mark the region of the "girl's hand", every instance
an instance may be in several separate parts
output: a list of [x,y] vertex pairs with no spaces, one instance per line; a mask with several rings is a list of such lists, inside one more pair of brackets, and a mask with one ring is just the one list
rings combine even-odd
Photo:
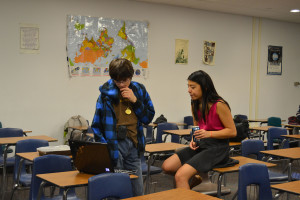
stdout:
[[195,150],[199,148],[199,146],[197,146],[195,142],[192,140],[191,141],[189,145],[189,147],[193,150]]
[[195,131],[195,133],[194,134],[196,139],[200,139],[209,138],[211,137],[210,132],[211,131],[207,131],[203,129],[202,129]]

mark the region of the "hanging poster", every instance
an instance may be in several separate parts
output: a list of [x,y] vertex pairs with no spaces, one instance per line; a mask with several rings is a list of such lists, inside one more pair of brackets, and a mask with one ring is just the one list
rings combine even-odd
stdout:
[[141,76],[145,77],[148,67],[148,23],[143,21],[118,20],[118,19],[68,15],[67,18],[67,57],[70,76],[105,76],[109,75],[108,70],[108,66],[111,61],[116,58],[125,58],[131,61],[133,65],[135,73],[134,76]]
[[188,51],[189,41],[187,40],[180,39],[176,39],[175,42],[175,64],[188,64]]
[[269,45],[268,48],[268,57],[267,70],[267,74],[270,75],[281,75],[282,73],[282,46],[273,46]]
[[214,65],[215,63],[214,59],[215,57],[215,47],[216,43],[212,41],[204,41],[204,46],[203,59],[203,63],[207,65]]

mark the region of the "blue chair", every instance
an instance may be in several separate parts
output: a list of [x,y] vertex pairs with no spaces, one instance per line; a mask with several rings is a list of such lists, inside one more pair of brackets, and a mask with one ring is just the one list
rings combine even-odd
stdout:
[[[264,155],[259,152],[265,150],[264,143],[262,140],[249,139],[247,140],[242,141],[241,146],[241,155],[245,157],[250,157],[251,155],[255,155],[257,160],[262,160]],[[288,181],[288,176],[287,174],[273,171],[270,169],[268,169],[269,177],[269,181],[273,183],[279,183]]]
[[[164,134],[167,134],[163,131],[166,130],[178,130],[178,126],[176,124],[172,123],[165,122],[167,123],[159,123],[157,126],[157,132],[156,139],[156,143],[161,143],[166,141],[166,136],[167,138],[168,134],[165,136],[164,141],[162,138]],[[177,135],[172,135],[171,138],[171,142],[178,143],[179,143],[179,136]]]
[[[150,183],[150,181],[152,181],[147,179],[148,167],[148,163],[147,165],[145,157],[143,154],[141,157],[141,162],[142,174],[144,178],[145,176],[144,181],[148,181],[149,185]],[[162,172],[162,168],[150,165],[150,175],[149,179],[151,179],[151,175],[158,174]],[[151,184],[153,184],[152,182]],[[149,160],[148,161],[149,163]]]
[[132,191],[132,187],[130,178],[128,174],[124,173],[102,173],[89,178],[88,183],[88,195],[87,199],[90,200],[94,200],[98,199],[98,200],[107,198],[107,199],[111,198],[120,199],[128,198],[133,196]]
[[[23,130],[18,128],[0,128],[0,136],[1,138],[8,137],[22,137],[23,135]],[[6,166],[14,166],[15,161],[15,157],[10,157],[6,159]],[[5,156],[2,148],[0,148],[0,164],[3,168],[4,162],[4,156]],[[8,148],[8,146],[4,147],[7,148]]]
[[[184,125],[184,129],[187,129],[194,125],[193,118],[192,116],[186,116],[185,115],[184,120],[183,122],[187,125]],[[191,141],[191,136],[190,135],[188,136],[184,136],[183,138],[188,141]]]
[[[33,161],[33,166],[31,184],[29,198],[31,200],[36,200],[38,196],[39,188],[42,181],[42,180],[35,175],[39,174],[52,173],[58,172],[71,171],[73,170],[72,165],[71,159],[69,156],[57,155],[45,155],[35,158]],[[63,197],[63,191],[61,188],[59,193],[60,194],[53,197],[48,198],[42,194],[41,196],[41,200],[56,199],[62,199]],[[70,200],[76,200],[78,199],[73,188],[68,191],[67,199]]]
[[[11,199],[13,199],[13,196],[16,189],[29,189],[31,184],[31,182],[32,174],[26,172],[26,167],[24,161],[21,166],[20,163],[21,159],[18,155],[15,158],[15,163],[13,175],[14,183],[11,195]],[[17,141],[15,151],[17,153],[32,152],[36,152],[39,147],[49,146],[49,145],[48,141],[44,140],[33,139],[30,139],[26,140]]]
[[281,118],[279,117],[269,117],[268,120],[268,126],[282,127],[281,122],[282,124]]
[[[287,130],[285,128],[277,127],[271,127],[273,128],[269,128],[267,135],[267,150],[273,150],[274,148],[274,141],[280,144],[278,145],[282,145],[281,144],[284,139],[281,135],[287,135]],[[289,148],[289,144],[288,140],[285,140],[284,144],[280,147],[285,148]]]
[[238,200],[247,200],[247,186],[254,184],[259,186],[259,199],[262,200],[272,200],[272,193],[269,180],[268,170],[266,165],[253,163],[248,163],[246,164],[241,166],[239,170],[238,189]]
[[146,144],[150,144],[153,143],[153,127],[151,126],[146,126],[146,135],[145,133]]

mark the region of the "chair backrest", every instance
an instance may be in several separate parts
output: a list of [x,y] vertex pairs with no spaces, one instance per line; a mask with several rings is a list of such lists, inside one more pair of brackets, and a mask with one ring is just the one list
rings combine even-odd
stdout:
[[[0,138],[9,137],[23,137],[23,130],[18,128],[0,128]],[[3,157],[3,150],[4,149],[0,148],[0,157]]]
[[267,166],[263,164],[252,163],[248,163],[244,165],[242,165],[239,169],[238,192],[238,200],[247,200],[247,186],[254,184],[259,186],[259,198],[257,199],[266,200],[272,200],[272,193],[269,180],[269,176]]
[[[17,141],[15,151],[16,153],[31,152],[36,152],[39,147],[49,146],[49,145],[48,141],[44,140],[33,139],[30,139],[26,140]],[[21,158],[18,156],[15,157],[14,175],[14,180],[16,180],[20,161]],[[23,165],[21,167],[21,174],[25,174],[26,173],[25,164],[24,162]]]
[[104,173],[91,177],[88,181],[88,200],[102,199],[107,198],[116,198],[120,199],[132,197],[133,196],[132,191],[132,187],[130,178],[128,174],[124,173]]
[[34,159],[33,164],[32,177],[30,191],[30,200],[36,200],[38,196],[39,187],[41,183],[42,180],[35,175],[39,174],[50,173],[68,171],[74,170],[72,168],[71,158],[69,156],[59,155],[43,155],[45,156],[41,156]]
[[146,138],[146,143],[152,143],[153,141],[152,142],[153,136],[153,127],[151,126],[147,126],[146,129],[145,140]]
[[0,128],[2,128],[2,123],[0,121]]
[[262,140],[248,139],[247,140],[243,140],[241,144],[241,155],[245,157],[249,157],[251,155],[255,155],[256,157],[256,159],[261,160],[263,156],[264,155],[259,152],[265,150],[264,146],[264,142]]
[[[281,135],[287,135],[287,130],[285,128],[277,127],[271,127],[273,128],[269,128],[267,135],[267,150],[273,150],[274,148],[274,139],[276,139],[279,141],[277,142],[282,142],[283,138],[284,139]],[[286,140],[283,146],[283,148],[289,148],[289,144],[288,140]]]
[[[162,131],[165,130],[178,130],[178,126],[176,124],[172,123],[159,123],[157,126],[157,132],[156,139],[156,143],[161,143],[163,142],[162,137],[163,134],[166,134]],[[171,142],[178,143],[179,143],[179,136],[177,135],[172,135],[171,140]]]
[[281,118],[277,117],[269,117],[268,120],[268,126],[282,127],[281,122],[282,124]]
[[193,126],[193,117],[191,116],[186,116],[185,115],[184,120],[183,122],[187,125],[184,125],[184,129],[188,129],[190,127],[188,126]]

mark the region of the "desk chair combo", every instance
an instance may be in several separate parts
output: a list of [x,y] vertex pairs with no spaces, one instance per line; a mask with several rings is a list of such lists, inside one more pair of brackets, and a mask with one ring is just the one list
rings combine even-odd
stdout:
[[[15,156],[15,163],[13,175],[14,182],[10,200],[14,198],[13,197],[15,190],[20,189],[30,189],[32,175],[31,173],[27,173],[26,168],[24,161],[24,159],[21,163],[21,159],[19,156]],[[16,142],[16,147],[15,152],[17,153],[32,152],[36,152],[39,147],[49,146],[49,145],[48,141],[44,140],[32,139],[27,139],[29,140],[24,140]]]
[[267,166],[263,164],[249,163],[240,167],[239,172],[238,186],[238,190],[237,199],[240,200],[247,200],[247,186],[254,184],[258,186],[259,186],[259,198],[257,199],[264,200],[272,200],[272,193],[269,180],[268,174],[268,170]]
[[[146,162],[145,156],[143,154],[141,157],[141,162],[142,174],[144,178],[144,182],[148,181],[147,180],[148,166],[148,164]],[[150,178],[149,182],[152,186],[153,185],[157,182],[150,182],[151,180],[151,175],[160,174],[162,172],[162,168],[155,166],[150,165],[150,176],[149,176]],[[145,186],[147,185],[145,184],[144,184]],[[151,189],[150,187],[149,190]],[[155,192],[155,189],[154,190]]]
[[[265,151],[264,142],[260,140],[250,139],[248,140],[246,140],[242,141],[241,150],[242,156],[247,157],[252,156],[250,155],[255,155],[257,160],[262,160],[263,158],[263,154],[260,153],[260,151]],[[288,180],[288,174],[284,173],[276,172],[268,168],[269,180],[272,183],[278,183],[287,182]]]
[[[0,148],[0,164],[2,168],[3,175],[2,176],[2,199],[4,198],[6,187],[6,167],[15,165],[15,157],[7,157],[7,152],[9,148],[10,145],[6,145],[3,153],[2,148]],[[18,128],[0,128],[0,138],[15,137],[23,137],[23,130]]]
[[[184,125],[184,129],[188,129],[192,126],[194,125],[193,118],[192,116],[186,116],[185,115],[184,120],[183,122],[187,125]],[[190,140],[191,142],[191,137],[189,136],[184,136],[183,138],[189,142]]]
[[[39,174],[52,173],[56,172],[73,171],[71,160],[72,159],[68,156],[58,155],[46,155],[35,158],[33,162],[33,166],[31,183],[30,194],[30,200],[34,200],[38,199],[39,196],[41,200],[56,199],[63,199],[63,192],[64,192],[61,188],[59,194],[52,197],[46,197],[42,191],[44,189],[43,187],[42,180],[35,175]],[[70,200],[79,200],[76,195],[75,192],[74,188],[73,188],[68,191],[67,199]]]
[[133,196],[132,191],[132,187],[130,178],[128,174],[122,173],[102,173],[89,178],[88,183],[88,200],[105,199],[109,199],[111,198],[116,199],[120,199],[129,198]]
[[[173,123],[169,123],[168,122],[164,123],[159,123],[157,126],[157,130],[156,143],[160,143],[165,142],[168,135],[169,134],[167,134],[162,130],[177,130],[179,129],[177,125]],[[179,136],[177,135],[171,135],[171,142],[175,143],[179,143]],[[164,137],[164,141],[162,138],[165,133],[167,135]]]

